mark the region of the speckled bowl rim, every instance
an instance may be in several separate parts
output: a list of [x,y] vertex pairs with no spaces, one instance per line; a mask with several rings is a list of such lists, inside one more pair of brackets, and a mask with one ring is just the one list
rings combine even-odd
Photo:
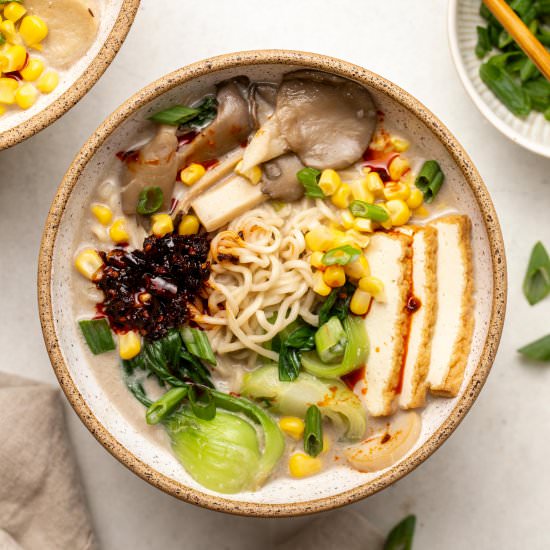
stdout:
[[[103,122],[78,153],[58,189],[47,218],[40,249],[38,280],[39,313],[46,345],[54,371],[69,401],[88,429],[111,454],[140,477],[161,490],[187,502],[211,509],[243,516],[280,517],[303,515],[327,510],[349,504],[380,491],[412,471],[431,455],[454,431],[476,399],[488,375],[495,357],[503,328],[506,304],[506,264],[503,239],[495,210],[486,187],[468,155],[447,128],[422,104],[396,85],[372,72],[347,62],[318,54],[281,50],[261,50],[228,54],[204,60],[172,72],[147,86],[130,98]],[[96,418],[78,390],[70,374],[60,349],[53,318],[51,289],[53,252],[58,229],[68,200],[85,166],[114,130],[137,110],[153,99],[181,84],[214,71],[246,66],[276,64],[312,67],[361,82],[392,98],[422,121],[444,145],[458,166],[472,190],[481,211],[489,242],[493,269],[493,292],[492,309],[486,339],[477,367],[468,386],[449,416],[432,436],[416,451],[404,461],[390,469],[379,478],[331,497],[293,503],[273,504],[242,502],[204,493],[171,479],[137,458],[116,439]]]
[[86,67],[80,77],[76,79],[66,91],[52,103],[47,105],[39,112],[16,126],[0,133],[0,151],[13,146],[33,136],[54,122],[77,103],[91,88],[99,79],[109,66],[122,45],[131,27],[141,0],[123,0],[119,13],[110,33],[97,54]]

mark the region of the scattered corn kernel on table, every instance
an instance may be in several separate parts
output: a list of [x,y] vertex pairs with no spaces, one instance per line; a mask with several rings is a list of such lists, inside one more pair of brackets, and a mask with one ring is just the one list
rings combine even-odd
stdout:
[[[460,84],[447,47],[446,4],[432,0],[417,4],[399,0],[364,4],[355,0],[283,2],[250,3],[245,0],[203,2],[166,0],[161,11],[154,0],[143,0],[134,25],[117,58],[89,94],[61,119],[35,137],[0,154],[0,285],[2,292],[0,347],[3,351],[1,369],[56,384],[42,340],[35,295],[36,265],[42,226],[57,184],[81,145],[108,114],[135,91],[165,73],[196,60],[221,53],[256,48],[287,48],[315,51],[339,57],[374,70],[410,91],[443,120],[471,154],[492,194],[502,225],[508,253],[510,290],[508,316],[500,351],[491,375],[474,408],[450,440],[426,463],[396,485],[352,507],[386,531],[409,512],[418,515],[415,549],[548,548],[547,518],[550,471],[546,463],[550,448],[547,436],[550,369],[524,365],[514,351],[549,326],[550,303],[530,308],[521,293],[521,283],[533,243],[540,238],[550,245],[548,160],[529,153],[506,139],[482,118]],[[119,464],[92,437],[67,405],[70,431],[101,547],[106,550],[163,548],[269,548],[269,538],[295,529],[308,519],[263,520],[232,517],[210,512],[178,501],[143,482]]]

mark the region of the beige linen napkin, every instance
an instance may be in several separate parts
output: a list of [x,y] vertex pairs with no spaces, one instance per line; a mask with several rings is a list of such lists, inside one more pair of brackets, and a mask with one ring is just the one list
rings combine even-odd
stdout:
[[48,385],[0,372],[0,550],[96,550],[96,546],[76,467],[67,437],[60,392]]

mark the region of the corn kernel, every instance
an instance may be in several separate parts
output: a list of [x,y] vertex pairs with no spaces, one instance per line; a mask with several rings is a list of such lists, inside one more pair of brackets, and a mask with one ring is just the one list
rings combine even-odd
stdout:
[[406,200],[407,204],[410,209],[414,209],[418,208],[422,205],[423,201],[423,193],[418,188],[414,187],[411,191],[409,198]]
[[318,473],[322,468],[322,461],[318,458],[312,457],[304,453],[294,453],[289,459],[289,470],[292,477],[299,478],[304,478]]
[[37,58],[30,58],[27,64],[24,68],[19,71],[24,80],[29,81],[34,81],[38,79],[43,72],[44,68],[44,65],[43,61]]
[[15,23],[25,14],[27,10],[18,2],[11,2],[5,6],[4,11],[4,17],[9,20]]
[[242,160],[235,166],[235,171],[237,174],[242,176],[249,180],[253,185],[257,185],[260,181],[262,177],[262,169],[258,166],[254,166],[248,169],[249,170],[242,171],[242,166],[243,162]]
[[126,222],[124,218],[119,218],[112,224],[109,230],[109,235],[113,242],[118,244],[123,243],[127,243],[130,237],[126,229]]
[[373,193],[369,189],[367,181],[367,177],[355,181],[350,184],[352,195],[355,200],[361,200],[370,204],[374,203],[375,198]]
[[174,231],[173,220],[169,214],[155,214],[151,216],[152,226],[152,233],[158,237],[161,237],[165,235]]
[[323,192],[327,196],[331,196],[338,190],[342,183],[339,174],[335,170],[329,169],[325,169],[321,174],[319,181],[319,186]]
[[342,183],[332,196],[331,200],[334,205],[339,208],[344,209],[348,208],[351,201],[351,189],[348,184]]
[[358,246],[362,249],[366,248],[370,241],[370,237],[364,234],[353,229],[346,231],[346,236],[352,241],[354,245]]
[[324,280],[322,271],[316,271],[313,275],[313,286],[312,288],[314,292],[322,296],[328,296],[332,289],[326,284]]
[[382,301],[384,292],[384,285],[382,281],[376,277],[368,276],[360,279],[358,285],[360,289],[374,297],[378,301]]
[[340,287],[344,285],[346,281],[346,277],[345,272],[343,267],[339,265],[332,265],[327,267],[323,274],[323,280],[329,287],[334,288]]
[[324,253],[320,251],[316,251],[311,254],[310,259],[310,265],[315,268],[324,270],[327,267],[322,263],[322,259],[324,255]]
[[108,206],[96,203],[91,206],[91,212],[102,225],[108,226],[112,220],[113,214],[112,210]]
[[196,163],[192,163],[180,172],[180,179],[185,185],[190,186],[194,184],[206,173],[206,169],[201,165]]
[[396,156],[391,162],[388,169],[390,177],[393,181],[398,181],[404,173],[409,170],[410,166],[409,161],[400,156]]
[[355,217],[348,211],[350,210],[346,210],[341,213],[340,217],[341,221],[341,225],[346,229],[351,229],[353,226],[355,219]]
[[10,46],[0,54],[0,67],[3,72],[9,72],[21,70],[25,64],[27,53],[25,47],[20,45],[14,45]]
[[329,452],[332,446],[332,442],[329,436],[325,433],[323,435],[323,448],[321,452],[321,454],[325,454]]
[[31,107],[36,101],[38,97],[38,92],[34,86],[29,83],[25,83],[16,90],[15,97],[15,101],[19,107],[23,109],[27,109]]
[[358,258],[344,267],[345,274],[351,278],[356,279],[360,279],[366,277],[370,275],[370,268],[369,264],[367,260],[362,253]]
[[391,211],[387,208],[386,203],[379,203],[378,205],[386,211],[388,215],[388,219],[384,222],[379,222],[381,227],[382,227],[387,230],[391,229],[392,227]]
[[301,418],[288,416],[289,417],[282,417],[279,421],[279,426],[283,432],[295,439],[298,440],[303,436],[304,428],[304,422]]
[[362,218],[357,218],[354,223],[353,225],[353,229],[360,232],[366,232],[370,233],[374,231],[372,219]]
[[353,314],[358,315],[364,315],[368,312],[372,297],[370,294],[359,288],[357,288],[354,293],[350,302],[350,310]]
[[193,215],[185,215],[182,219],[179,225],[178,230],[178,235],[194,235],[198,233],[200,224],[198,218]]
[[14,22],[9,20],[5,20],[0,23],[0,30],[8,42],[12,44],[20,44],[21,40],[16,32]]
[[377,172],[371,172],[366,175],[367,186],[369,191],[376,197],[382,197],[384,189],[384,184],[380,176]]
[[78,254],[75,259],[75,266],[79,273],[90,280],[94,280],[94,277],[103,265],[103,261],[97,252],[92,249],[85,249]]
[[141,350],[141,340],[139,336],[136,332],[132,331],[123,334],[118,335],[119,350],[119,354],[122,360],[129,360],[133,358],[139,354]]
[[36,86],[41,92],[46,94],[52,92],[57,86],[59,82],[59,76],[57,72],[50,70],[45,73],[41,75],[37,82]]
[[305,242],[308,249],[312,251],[325,251],[329,249],[332,243],[334,238],[333,234],[330,229],[324,226],[319,226],[314,228],[305,235]]
[[392,226],[400,226],[406,224],[409,220],[411,216],[410,210],[406,203],[402,200],[398,199],[387,201],[386,206],[390,213],[390,217]]
[[37,16],[33,15],[27,15],[22,20],[19,29],[19,33],[27,45],[32,45],[40,43],[48,35],[48,28],[44,20]]
[[408,140],[395,137],[392,137],[390,141],[391,141],[394,150],[399,153],[405,152],[409,149],[410,145],[409,141]]
[[402,182],[387,182],[384,188],[384,196],[386,200],[390,200],[399,199],[405,201],[408,199],[411,193],[410,188],[408,185]]
[[15,93],[18,87],[17,81],[11,78],[0,78],[0,103],[7,104],[11,104],[15,103]]

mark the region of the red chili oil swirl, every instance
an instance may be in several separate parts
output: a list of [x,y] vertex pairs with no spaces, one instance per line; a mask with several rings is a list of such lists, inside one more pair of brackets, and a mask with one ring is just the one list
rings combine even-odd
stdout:
[[363,155],[364,164],[363,165],[378,173],[383,182],[391,180],[389,173],[389,166],[394,158],[398,157],[400,155],[395,152],[382,152],[368,148]]
[[343,376],[342,375],[342,380],[352,391],[356,384],[365,379],[366,368],[365,364],[359,368]]

